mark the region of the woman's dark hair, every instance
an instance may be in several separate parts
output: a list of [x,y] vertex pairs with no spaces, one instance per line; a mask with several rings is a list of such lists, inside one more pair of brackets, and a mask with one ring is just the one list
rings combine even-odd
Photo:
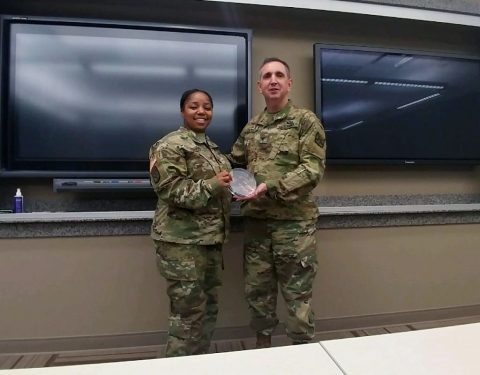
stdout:
[[180,107],[181,111],[183,111],[185,104],[185,103],[190,96],[195,93],[199,92],[205,94],[209,99],[212,107],[213,109],[213,100],[211,96],[207,91],[200,89],[189,89],[191,90],[186,90],[182,95],[180,101]]

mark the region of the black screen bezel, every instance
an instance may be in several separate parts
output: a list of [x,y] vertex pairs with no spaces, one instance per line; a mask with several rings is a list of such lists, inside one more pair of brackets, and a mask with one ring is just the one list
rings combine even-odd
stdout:
[[[347,51],[375,52],[386,53],[415,55],[429,57],[438,57],[447,59],[466,60],[477,61],[480,68],[480,58],[473,56],[443,53],[405,49],[381,48],[364,46],[318,43],[314,43],[313,47],[314,65],[314,110],[318,117],[322,120],[322,98],[322,69],[320,51],[326,49],[331,50],[333,49]],[[479,157],[474,159],[433,157],[420,159],[416,158],[394,158],[384,157],[375,159],[360,157],[356,158],[346,157],[332,157],[328,151],[328,133],[327,136],[327,164],[344,165],[405,165],[409,166],[418,165],[475,165],[480,164],[480,150]]]
[[[14,126],[10,114],[12,110],[10,96],[9,75],[12,68],[9,63],[10,59],[10,25],[21,23],[25,24],[66,25],[71,26],[149,30],[155,30],[181,32],[187,35],[193,34],[230,35],[239,36],[244,42],[243,48],[238,51],[238,64],[243,70],[239,73],[237,110],[235,116],[236,120],[234,132],[238,135],[250,116],[251,112],[250,96],[251,36],[251,31],[246,29],[219,28],[153,23],[101,20],[40,17],[5,16],[1,18],[1,49],[2,53],[1,64],[2,80],[1,95],[0,164],[0,176],[29,177],[33,176],[48,177],[148,177],[148,161],[146,156],[144,161],[113,160],[105,161],[64,160],[60,159],[50,160],[15,160],[15,141]],[[148,149],[144,153],[148,155]]]

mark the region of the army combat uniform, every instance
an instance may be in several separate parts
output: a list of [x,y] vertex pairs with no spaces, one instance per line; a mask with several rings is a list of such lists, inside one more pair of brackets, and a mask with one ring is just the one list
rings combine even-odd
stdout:
[[258,334],[271,335],[278,322],[276,311],[278,284],[286,302],[288,313],[288,318],[286,323],[287,335],[296,343],[309,342],[314,336],[314,317],[311,305],[312,287],[317,268],[316,245],[314,236],[318,211],[317,207],[311,196],[311,192],[324,174],[326,145],[324,129],[317,117],[309,110],[297,108],[289,101],[286,107],[279,112],[270,114],[265,111],[255,117],[244,127],[229,156],[232,162],[238,165],[245,165],[255,176],[257,184],[266,183],[268,190],[264,197],[246,202],[242,206],[242,213],[246,218],[244,256],[245,291],[252,317],[251,326]]
[[231,196],[228,190],[220,185],[215,176],[222,170],[230,170],[230,165],[226,157],[221,154],[217,146],[203,133],[196,133],[183,127],[155,143],[150,150],[150,160],[154,162],[150,172],[151,183],[158,197],[151,233],[156,249],[158,269],[167,281],[167,293],[170,299],[170,309],[169,326],[166,356],[176,356],[207,353],[209,348],[218,312],[218,288],[222,284],[219,276],[222,259],[221,248],[228,235]]

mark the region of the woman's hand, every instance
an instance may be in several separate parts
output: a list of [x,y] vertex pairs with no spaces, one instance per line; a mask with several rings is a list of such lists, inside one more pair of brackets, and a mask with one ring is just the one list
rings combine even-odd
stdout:
[[228,187],[229,186],[232,179],[232,178],[229,172],[224,170],[220,172],[215,176],[221,186],[226,187]]

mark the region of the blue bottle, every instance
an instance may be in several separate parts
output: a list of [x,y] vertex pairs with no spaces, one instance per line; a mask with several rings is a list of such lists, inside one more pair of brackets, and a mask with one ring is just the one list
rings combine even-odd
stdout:
[[22,213],[23,211],[23,196],[21,192],[20,188],[17,188],[16,195],[15,193],[14,200],[14,213]]

